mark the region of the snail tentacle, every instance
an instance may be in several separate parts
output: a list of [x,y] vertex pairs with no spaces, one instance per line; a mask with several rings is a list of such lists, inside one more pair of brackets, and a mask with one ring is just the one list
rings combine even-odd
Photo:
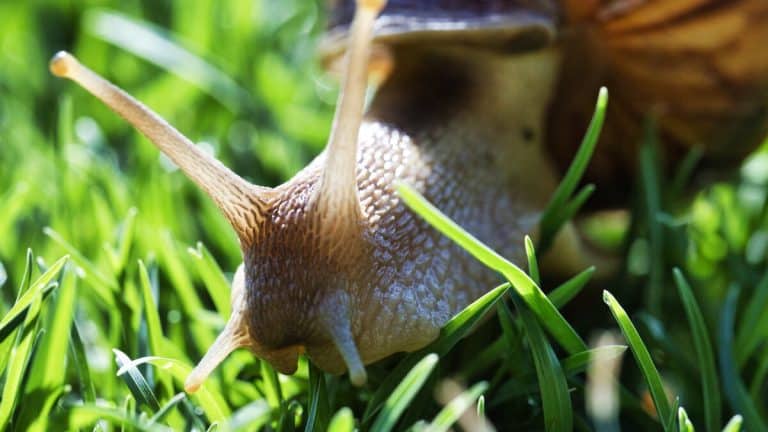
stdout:
[[249,336],[246,323],[247,307],[245,296],[245,283],[244,268],[242,264],[238,268],[232,281],[231,296],[232,310],[230,318],[224,329],[219,335],[198,364],[188,376],[185,382],[185,391],[192,393],[198,390],[201,385],[214,369],[234,350],[243,347],[250,347],[252,342]]
[[255,237],[255,228],[262,217],[271,189],[253,185],[233,172],[219,161],[206,153],[150,109],[119,88],[80,63],[75,57],[63,51],[56,54],[50,62],[50,69],[55,75],[73,80],[104,103],[111,109],[124,118],[149,139],[189,177],[211,197],[235,230],[242,241],[248,242]]
[[342,87],[326,152],[326,157],[320,185],[315,197],[320,212],[331,215],[339,215],[342,220],[357,221],[362,219],[356,182],[358,137],[360,126],[362,121],[368,77],[368,63],[371,56],[371,43],[373,35],[373,26],[376,18],[387,1],[367,1],[359,0],[352,26],[352,33]]

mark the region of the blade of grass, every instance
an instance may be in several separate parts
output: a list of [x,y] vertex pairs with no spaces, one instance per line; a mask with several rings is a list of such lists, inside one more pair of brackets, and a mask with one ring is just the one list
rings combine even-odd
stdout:
[[626,350],[628,346],[622,345],[603,345],[589,350],[566,357],[561,361],[562,367],[566,375],[569,376],[577,374],[585,371],[592,359],[597,358],[608,360],[621,356]]
[[262,388],[271,407],[275,409],[281,409],[285,400],[283,396],[283,392],[279,381],[278,374],[270,364],[265,361],[259,361],[260,365],[262,381]]
[[202,242],[198,242],[195,248],[188,248],[188,252],[197,262],[196,268],[219,314],[226,317],[231,315],[231,307],[229,295],[231,290],[229,282],[214,258]]
[[599,138],[604,121],[608,100],[608,90],[603,86],[599,92],[594,112],[586,133],[572,162],[545,209],[540,220],[540,228],[541,236],[539,241],[538,250],[547,251],[557,232],[562,226],[563,220],[557,221],[558,217],[562,214],[567,202],[576,189],[591,158]]
[[678,426],[680,405],[680,398],[676,397],[671,407],[671,412],[672,414],[669,419],[665,422],[666,426],[665,425],[665,430],[669,430],[674,431],[676,430]]
[[485,417],[485,396],[481,394],[477,401],[476,408],[476,412],[478,416],[478,417],[483,418]]
[[[139,274],[139,283],[141,295],[143,302],[143,319],[145,323],[146,333],[149,350],[149,354],[157,356],[174,356],[179,354],[177,349],[168,349],[168,347],[173,347],[176,345],[166,339],[163,333],[158,310],[153,294],[157,290],[153,290],[152,282],[147,269],[143,261],[138,260]],[[172,394],[173,390],[172,379],[166,374],[161,374],[156,375],[166,393],[164,394]]]
[[501,256],[474,237],[442,213],[412,188],[404,184],[398,184],[398,191],[403,201],[413,210],[439,231],[448,237],[488,267],[501,273],[510,281],[517,292],[530,307],[557,342],[567,351],[571,354],[586,350],[586,344],[559,312],[533,280],[528,275],[515,265]]
[[542,250],[548,250],[556,235],[563,226],[576,215],[596,189],[595,184],[587,184],[569,201],[564,205],[551,221],[546,222],[551,225],[553,230],[552,234],[548,234],[551,238],[545,243],[541,241],[540,246],[545,246],[548,248]]
[[306,422],[305,432],[319,431],[326,430],[327,418],[329,410],[329,404],[325,381],[323,372],[316,367],[313,362],[309,362],[309,411]]
[[539,271],[538,264],[534,247],[533,243],[530,237],[527,234],[524,239],[525,248],[528,264],[528,273],[530,277],[536,285],[540,285],[541,281]]
[[678,412],[678,432],[695,432],[694,427],[687,414],[683,407],[679,407]]
[[557,309],[561,309],[563,307],[581,291],[591,279],[595,272],[595,267],[589,267],[562,284],[550,292],[549,292],[548,297],[552,303]]
[[608,306],[626,339],[631,350],[645,379],[655,406],[660,423],[665,426],[672,413],[664,388],[661,377],[653,361],[647,348],[643,342],[636,328],[622,307],[609,291],[603,291],[603,300]]
[[488,292],[451,319],[441,330],[440,335],[437,340],[421,350],[408,354],[386,377],[374,393],[366,407],[362,420],[366,424],[381,407],[386,399],[390,396],[397,384],[401,382],[404,376],[411,371],[415,364],[427,354],[433,352],[440,356],[447,354],[454,346],[474,328],[486,314],[510,288],[510,284],[506,283]]
[[70,329],[70,354],[76,369],[80,382],[80,392],[83,396],[83,400],[88,404],[93,404],[96,400],[93,382],[89,368],[84,346],[76,322],[73,322]]
[[4,340],[9,334],[25,320],[29,318],[27,313],[31,305],[55,288],[58,284],[50,284],[55,279],[68,260],[69,256],[64,256],[58,260],[42,275],[33,283],[29,287],[18,299],[0,322],[0,341]]
[[760,393],[762,388],[766,382],[766,377],[768,377],[768,345],[762,351],[759,361],[754,373],[750,387],[750,394],[755,401],[760,397]]
[[733,352],[734,348],[733,332],[739,292],[738,287],[733,286],[728,292],[723,306],[719,328],[719,358],[721,378],[723,386],[723,391],[729,403],[734,410],[742,415],[748,430],[768,430],[768,425],[762,419],[757,409],[746,390],[740,376]]
[[140,371],[133,365],[130,358],[124,353],[117,349],[113,349],[116,362],[121,371],[124,367],[126,373],[117,373],[123,379],[138,403],[148,406],[154,413],[160,409],[160,405],[155,394]]
[[113,253],[113,262],[112,262],[115,274],[120,274],[127,264],[131,247],[133,243],[136,226],[136,217],[138,213],[137,209],[133,207],[129,209],[127,214],[121,223],[119,240],[117,244],[116,253]]
[[[231,414],[225,399],[222,395],[221,389],[211,376],[192,397],[194,399],[199,402],[208,419],[212,422],[216,421],[221,422],[225,421]],[[177,360],[169,358],[154,356],[135,359],[125,363],[117,372],[118,377],[131,370],[137,370],[136,367],[142,364],[151,364],[157,367],[162,372],[170,374],[179,385],[182,385],[192,370],[192,367]]]
[[768,316],[765,312],[768,308],[768,272],[767,270],[756,286],[743,314],[740,319],[741,323],[737,332],[735,353],[740,368],[743,368],[747,361],[755,351],[761,341],[764,341],[768,335]]
[[369,430],[372,432],[387,432],[392,430],[400,416],[411,401],[419,391],[438,362],[438,355],[434,354],[429,354],[416,364],[395,389],[385,402],[379,414]]
[[138,417],[128,414],[124,409],[109,407],[89,405],[75,406],[69,409],[69,426],[68,430],[80,430],[97,423],[104,421],[115,426],[121,426],[121,430],[129,429],[144,432],[172,432],[172,429],[158,424],[148,424]]
[[49,318],[44,321],[44,336],[31,362],[30,377],[25,386],[26,395],[36,394],[42,397],[26,397],[23,405],[19,407],[15,426],[21,430],[34,431],[42,431],[49,430],[48,420],[55,403],[63,391],[66,377],[66,368],[60,363],[61,359],[66,358],[70,327],[74,316],[76,293],[76,281],[74,271],[62,271],[60,279],[61,283],[52,302],[53,310],[48,310],[46,314]]
[[720,391],[717,379],[717,372],[711,342],[701,311],[688,283],[680,270],[676,268],[673,271],[675,280],[691,329],[694,346],[697,356],[704,402],[705,420],[706,430],[712,432],[717,431],[722,423]]
[[148,424],[153,425],[159,422],[168,415],[173,408],[180,403],[186,399],[186,393],[179,393],[175,395],[167,402],[149,419]]
[[328,429],[329,432],[353,432],[355,425],[354,418],[351,408],[343,407],[334,415],[330,422]]
[[21,298],[29,289],[32,283],[32,275],[34,267],[34,257],[32,249],[27,249],[26,253],[25,262],[25,268],[23,274],[22,279],[15,303],[18,303]]
[[[47,297],[45,293],[50,293],[57,285],[53,280],[59,273],[67,260],[66,256],[59,260],[25,290],[24,285],[28,284],[30,279],[23,280],[21,290],[25,291],[0,324],[0,329],[5,328],[17,319],[13,316],[20,316],[21,311],[25,311],[23,320],[13,328],[19,328],[13,347],[9,352],[6,358],[5,379],[1,392],[0,407],[0,430],[5,430],[11,421],[20,398],[24,391],[32,359],[34,350],[40,341],[42,332],[38,331],[39,327],[39,316],[43,303]],[[28,253],[27,262],[31,269],[30,254]]]
[[112,292],[117,292],[119,288],[117,281],[112,277],[108,276],[89,260],[76,248],[72,244],[65,240],[63,236],[51,228],[46,226],[42,231],[56,243],[60,245],[72,258],[75,263],[85,271],[87,282],[89,276],[96,280],[89,282],[94,291],[107,306],[114,307],[115,305]]
[[230,110],[237,113],[249,105],[249,94],[225,73],[181,46],[162,31],[147,22],[133,19],[121,14],[105,10],[91,10],[84,16],[84,28],[92,35],[117,46],[167,70],[195,85],[212,96]]
[[264,399],[259,399],[245,405],[235,412],[227,420],[225,424],[224,430],[243,431],[258,430],[262,430],[261,426],[270,420],[270,414],[272,410]]
[[[18,313],[16,317],[12,316],[13,307],[12,305],[0,323],[0,376],[5,369],[10,357],[11,348],[16,342],[16,338],[9,338],[21,324],[26,316],[26,312]],[[15,300],[14,305],[18,304],[23,295],[25,294],[31,285],[34,257],[31,249],[26,250],[25,265],[20,286]],[[7,320],[9,321],[4,327],[1,323]],[[26,307],[23,307],[24,311],[26,311]]]
[[742,426],[743,422],[743,417],[740,415],[735,415],[726,425],[721,432],[737,432],[741,431]]
[[152,284],[146,267],[143,261],[138,261],[140,285],[143,302],[144,318],[146,321],[150,351],[152,355],[160,356],[164,356],[168,355],[164,349],[165,342],[156,303],[152,293]]
[[543,409],[544,421],[544,426],[547,431],[569,431],[573,429],[572,405],[564,372],[558,359],[539,323],[527,306],[515,296],[511,296],[526,332],[537,375]]
[[640,149],[640,167],[641,181],[644,201],[646,208],[646,215],[650,248],[650,260],[648,284],[645,292],[647,305],[651,314],[655,316],[660,316],[663,274],[662,275],[664,250],[663,226],[659,223],[658,217],[661,213],[661,188],[659,182],[658,165],[656,153],[657,144],[656,139],[657,135],[653,123],[649,122],[646,132],[645,144]]
[[[39,339],[37,312],[36,310],[33,316],[31,313],[32,318],[26,321],[17,337],[17,341],[10,353],[2,390],[2,398],[0,401],[0,430],[7,430],[15,411],[15,409],[24,390],[23,384],[30,361],[32,357],[32,352],[35,344]],[[41,299],[33,304],[32,308],[39,310]]]
[[488,388],[488,383],[481,382],[474,385],[469,389],[463,392],[454,398],[436,415],[434,419],[426,429],[426,431],[433,432],[447,432],[451,427],[464,413],[468,409],[472,407],[478,399]]

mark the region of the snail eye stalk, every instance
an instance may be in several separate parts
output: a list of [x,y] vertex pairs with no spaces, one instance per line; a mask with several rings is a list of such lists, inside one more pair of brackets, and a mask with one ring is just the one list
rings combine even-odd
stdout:
[[50,70],[54,75],[70,79],[74,81],[103,102],[148,138],[192,180],[212,198],[243,242],[247,243],[255,237],[256,222],[261,218],[270,193],[269,189],[253,185],[236,174],[216,159],[204,152],[157,114],[116,86],[81,64],[75,57],[66,52],[59,52],[50,61]]
[[382,0],[358,0],[352,27],[341,92],[339,96],[332,129],[326,151],[326,158],[320,186],[316,193],[315,200],[322,215],[331,216],[325,219],[352,221],[360,220],[362,216],[358,198],[356,178],[357,152],[358,135],[363,114],[365,95],[368,79],[368,65],[372,49],[373,26],[376,18],[387,2]]

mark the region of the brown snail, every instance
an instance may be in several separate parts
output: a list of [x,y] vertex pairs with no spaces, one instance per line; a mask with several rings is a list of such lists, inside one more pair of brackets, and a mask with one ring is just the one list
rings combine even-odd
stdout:
[[[624,76],[619,64],[631,69],[633,44],[621,45],[611,26],[622,20],[640,21],[626,30],[631,37],[668,17],[704,25],[721,14],[742,16],[741,31],[765,32],[768,8],[764,1],[682,0],[678,9],[663,1],[615,1],[488,0],[465,2],[450,0],[391,0],[383,13],[384,0],[338,1],[324,52],[330,60],[343,51],[344,40],[349,40],[344,85],[327,149],[291,180],[273,189],[250,184],[200,150],[160,118],[63,52],[52,59],[52,72],[76,80],[144,133],[216,202],[239,236],[244,260],[234,279],[232,291],[233,313],[224,330],[185,383],[192,392],[230,351],[245,346],[283,373],[295,372],[298,355],[304,352],[322,369],[338,374],[348,369],[353,384],[365,383],[365,365],[396,352],[416,350],[434,339],[443,323],[491,286],[496,277],[414,215],[400,201],[392,184],[396,179],[410,184],[462,226],[506,256],[520,258],[519,238],[535,229],[537,219],[558,178],[550,148],[569,156],[580,133],[556,132],[560,121],[569,126],[590,109],[593,91],[585,107],[583,95],[567,85],[582,70],[569,62],[572,50],[586,53],[585,62],[598,70],[587,68],[581,79],[590,92],[592,83]],[[768,61],[753,59],[732,65],[737,91],[711,112],[710,120],[733,123],[750,116],[764,133]],[[660,107],[675,113],[678,94],[669,100],[661,90],[635,103],[630,89],[619,103],[621,120],[636,127],[641,114]],[[615,149],[625,145],[622,122],[612,126],[598,157],[620,174],[631,157],[615,158]],[[697,130],[711,127],[693,106],[691,116],[662,117],[662,131]],[[701,49],[701,69],[708,71],[721,60],[729,64],[734,52],[719,45]],[[381,84],[363,121],[363,102],[369,66],[380,75]],[[700,145],[718,149],[708,135],[672,134],[678,147]],[[743,37],[737,32],[722,37],[731,44],[743,43],[742,52],[758,52],[765,38]],[[720,94],[722,81],[703,82],[697,78],[692,89]],[[577,259],[578,243],[560,242],[562,261]],[[664,87],[672,83],[647,71],[635,80]],[[652,59],[674,59],[661,43],[647,54]],[[372,38],[387,48],[370,58]],[[560,107],[560,95],[573,95]],[[640,95],[654,86],[636,87]],[[754,146],[754,140],[745,140],[744,149]],[[346,24],[354,21],[348,38]],[[735,107],[744,116],[730,115]]]

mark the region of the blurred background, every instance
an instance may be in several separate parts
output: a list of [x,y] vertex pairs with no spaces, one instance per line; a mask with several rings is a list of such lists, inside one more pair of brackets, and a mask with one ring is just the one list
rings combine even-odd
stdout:
[[[212,152],[234,170],[257,184],[275,185],[296,172],[321,149],[328,134],[337,85],[321,73],[314,54],[315,40],[322,26],[319,6],[315,2],[299,1],[244,1],[135,2],[67,1],[1,2],[1,16],[0,126],[3,204],[1,255],[8,268],[23,266],[23,251],[28,247],[47,257],[46,240],[40,227],[50,226],[91,257],[115,233],[117,223],[134,207],[139,210],[138,226],[143,238],[158,238],[143,230],[168,230],[182,238],[202,240],[226,260],[222,266],[232,269],[239,254],[235,239],[213,206],[144,139],[90,95],[48,72],[47,63],[55,51],[65,49],[76,54],[80,60],[156,110],[183,133]],[[12,275],[11,286],[19,283]]]
[[[236,238],[213,204],[148,142],[102,104],[70,82],[51,76],[47,60],[63,48],[143,102],[242,176],[257,184],[273,186],[292,176],[322,149],[330,127],[338,84],[321,70],[314,51],[323,26],[322,6],[314,0],[215,0],[111,1],[0,1],[0,309],[8,312],[29,276],[24,272],[31,248],[36,275],[67,253],[74,264],[58,291],[72,293],[62,335],[67,341],[70,323],[76,323],[71,337],[82,342],[87,374],[74,358],[31,356],[28,376],[53,368],[60,371],[50,384],[56,395],[21,393],[12,416],[17,425],[32,425],[42,411],[66,418],[66,405],[94,397],[118,407],[128,399],[129,389],[115,377],[114,347],[134,358],[149,354],[169,356],[191,365],[209,345],[228,312],[227,280],[241,260]],[[704,417],[698,376],[693,365],[690,333],[671,275],[672,267],[680,267],[689,278],[712,336],[722,330],[723,304],[729,292],[739,297],[727,312],[739,317],[731,334],[745,393],[755,401],[764,401],[768,371],[768,320],[764,312],[768,301],[768,214],[766,210],[768,156],[764,144],[731,177],[705,187],[686,187],[686,175],[666,175],[648,165],[651,180],[636,186],[631,211],[583,221],[581,227],[603,246],[622,256],[621,274],[588,290],[564,312],[585,337],[613,324],[599,294],[609,288],[636,319],[673,396],[678,394],[693,417]],[[223,367],[226,404],[232,411],[263,399],[284,416],[287,408],[251,380],[270,375],[246,352],[237,352]],[[488,397],[488,409],[494,419],[535,427],[541,423],[541,407],[528,386],[536,378],[527,375]],[[444,365],[443,376],[458,372],[465,379],[493,377],[493,362],[462,370],[489,339],[480,337],[461,346]],[[154,293],[163,331],[173,344],[160,354],[149,349],[145,286]],[[296,380],[280,377],[284,400],[307,401],[307,366],[304,362]],[[332,409],[345,405],[359,408],[370,395],[337,381]],[[652,409],[630,403],[623,420],[629,425],[652,425]],[[647,394],[636,371],[626,366],[626,388],[639,395]],[[188,426],[204,415],[189,404],[192,414],[173,414],[168,424]],[[42,341],[38,351],[76,357],[63,348]],[[271,414],[248,427],[274,423],[277,414]],[[13,337],[0,341],[0,354],[10,349]],[[143,370],[153,388],[157,385],[151,367]],[[173,395],[172,389],[159,389],[163,402]],[[425,411],[434,410],[435,403],[428,394]],[[54,326],[53,308],[43,325]],[[725,400],[726,414],[739,411]],[[575,395],[577,410],[584,410],[580,395]],[[146,264],[146,282],[137,260]],[[370,373],[381,376],[390,364]],[[766,416],[764,403],[757,415]]]

